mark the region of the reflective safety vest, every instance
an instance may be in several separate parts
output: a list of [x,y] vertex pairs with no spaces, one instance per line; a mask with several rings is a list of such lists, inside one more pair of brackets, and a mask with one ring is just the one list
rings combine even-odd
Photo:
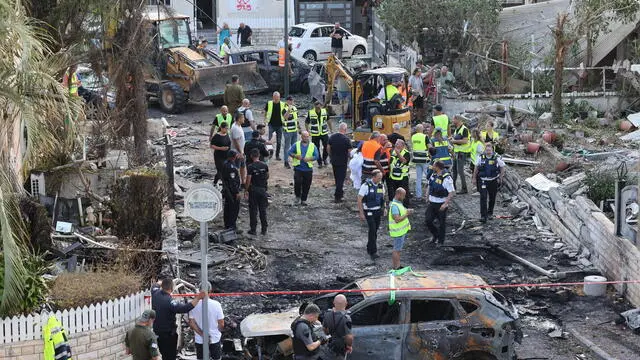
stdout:
[[320,347],[319,347],[312,351],[308,350],[304,342],[304,340],[297,337],[295,335],[297,331],[296,330],[300,323],[305,324],[308,328],[309,333],[311,334],[314,341],[316,340],[313,334],[313,325],[307,320],[301,317],[297,317],[291,325],[291,329],[293,334],[293,351],[295,355],[303,357],[308,357],[312,356],[316,354],[320,351]]
[[442,130],[442,134],[443,138],[448,136],[449,126],[449,119],[447,115],[446,114],[443,114],[439,115],[433,116],[434,128],[434,134],[435,132],[435,128],[436,128],[440,127]]
[[220,50],[219,55],[221,57],[225,57],[227,54],[224,48],[225,48],[224,43],[220,46]]
[[434,173],[431,177],[429,181],[429,195],[440,198],[444,198],[449,195],[449,191],[445,188],[443,184],[445,179],[450,176],[449,172],[444,171],[439,175]]
[[60,321],[52,314],[48,319],[46,324],[43,328],[44,350],[44,360],[71,360],[72,356],[71,349],[69,345],[65,330],[64,330]]
[[398,89],[395,85],[391,84],[385,86],[385,99],[386,101],[390,101],[394,96],[394,95],[399,94],[399,90]]
[[380,163],[382,167],[383,172],[385,175],[389,173],[390,157],[391,157],[390,152],[391,148],[385,148],[387,149],[382,149],[382,151],[380,159]]
[[363,198],[363,208],[366,210],[380,210],[384,203],[384,188],[382,182],[378,184],[374,184],[372,179],[367,179],[365,182],[368,188],[367,193]]
[[497,162],[498,156],[494,153],[490,158],[486,154],[482,154],[480,158],[481,162],[478,169],[478,173],[481,179],[490,180],[497,178],[500,173],[500,169]]
[[[391,170],[389,177],[393,180],[401,180],[409,176],[409,162],[403,163],[398,156],[392,155],[391,158],[390,168]],[[405,158],[410,151],[403,149],[400,155]]]
[[69,91],[69,95],[76,96],[78,96],[79,81],[76,72],[69,74],[69,71],[67,70],[64,75],[63,80],[63,84],[68,87]]
[[[315,146],[313,143],[309,142],[306,153],[303,155],[301,151],[301,141],[297,141],[295,145],[296,145],[296,150],[295,155],[301,155],[305,158],[309,158],[313,157],[315,150]],[[293,167],[297,166],[301,164],[301,160],[297,159],[294,157],[292,160],[292,165]],[[311,162],[307,162],[308,167],[311,168],[313,167],[313,161],[309,161]]]
[[227,113],[226,117],[223,117],[223,115],[221,113],[216,115],[216,122],[215,126],[219,128],[222,123],[227,123],[227,128],[230,129],[233,121],[232,116],[230,113]]
[[[267,104],[266,120],[267,124],[269,123],[271,119],[271,115],[273,111],[273,102],[271,99]],[[281,106],[281,110],[286,109],[286,103],[283,103],[281,100],[280,102]],[[280,117],[283,124],[285,120],[284,119],[282,111],[279,113]]]
[[423,164],[427,162],[428,158],[427,146],[426,142],[427,138],[424,133],[415,133],[411,138],[412,149],[413,151],[412,158],[412,162],[416,164]]
[[286,67],[285,66],[285,48],[283,47],[278,49],[278,66],[282,68]]
[[436,154],[433,157],[433,161],[439,161],[443,162],[447,166],[452,165],[452,161],[449,150],[449,142],[444,139],[442,141],[438,141],[434,139],[433,144],[436,150]]
[[[398,90],[400,95],[404,98],[406,102],[406,106],[410,107],[414,106],[409,95],[409,97],[407,97],[408,93],[410,95],[411,93],[409,88],[409,91],[406,91],[406,89],[403,84]],[[403,102],[399,107],[399,108],[403,108],[405,104],[404,100]]]
[[[475,165],[478,159],[478,155],[480,152],[480,154],[484,152],[484,144],[482,141],[476,140],[471,143],[471,157],[472,163],[475,167]],[[481,146],[482,151],[478,152],[478,145],[482,145]]]
[[292,117],[288,119],[284,119],[283,130],[288,133],[295,132],[299,131],[298,130],[298,112],[297,108],[294,104],[290,108],[287,104],[285,107],[285,112],[289,111],[289,116]]
[[388,217],[388,224],[390,235],[393,238],[400,237],[408,233],[409,230],[411,230],[411,226],[408,217],[405,218],[399,222],[396,222],[392,214],[392,210],[395,206],[399,210],[399,214],[401,217],[407,215],[407,210],[401,202],[395,199],[391,202]]
[[372,140],[365,141],[361,147],[361,151],[363,158],[362,172],[366,174],[371,174],[377,167],[375,163],[375,155],[381,148],[381,146],[376,139],[370,139]]
[[310,121],[309,132],[311,136],[321,136],[329,134],[328,123],[328,115],[326,109],[322,108],[319,117],[314,107],[308,112],[308,116]]
[[458,145],[454,144],[454,153],[462,152],[465,153],[470,153],[471,151],[471,147],[470,132],[467,127],[463,124],[458,128],[454,131],[454,140],[459,140],[463,139],[463,134],[465,130],[467,131],[467,135],[466,137],[468,141],[467,144]]
[[484,142],[496,142],[499,140],[500,136],[498,132],[494,130],[493,132],[493,136],[488,136],[488,135],[487,131],[482,131],[481,134],[481,140]]

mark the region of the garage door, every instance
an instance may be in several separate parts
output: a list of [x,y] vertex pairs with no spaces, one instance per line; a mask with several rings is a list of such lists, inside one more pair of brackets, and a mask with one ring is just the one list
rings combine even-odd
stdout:
[[352,26],[352,19],[353,3],[350,1],[346,2],[299,2],[298,15],[299,23],[312,22],[325,22],[332,23],[339,22],[341,26],[350,31],[353,31]]

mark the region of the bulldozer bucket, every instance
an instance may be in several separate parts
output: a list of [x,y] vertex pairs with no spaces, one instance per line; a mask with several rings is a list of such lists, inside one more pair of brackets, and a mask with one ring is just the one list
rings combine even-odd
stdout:
[[258,71],[256,62],[249,62],[245,63],[215,66],[205,68],[195,69],[195,81],[191,87],[189,96],[192,101],[197,101],[210,100],[223,97],[226,83],[231,83],[231,78],[234,74],[240,76],[240,82],[243,87],[245,94],[256,94],[268,90],[268,85]]

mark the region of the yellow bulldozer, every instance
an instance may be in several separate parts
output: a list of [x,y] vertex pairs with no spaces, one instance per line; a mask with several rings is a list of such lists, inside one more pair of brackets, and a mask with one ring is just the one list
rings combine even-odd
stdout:
[[404,89],[408,89],[408,73],[405,69],[396,67],[387,67],[362,71],[354,74],[349,71],[340,60],[331,55],[326,63],[327,78],[327,93],[325,97],[325,105],[330,104],[333,94],[333,88],[338,77],[342,78],[348,86],[351,92],[350,103],[352,117],[353,141],[367,141],[374,130],[387,135],[392,133],[394,124],[400,124],[400,133],[407,139],[411,137],[411,113],[407,105],[409,101],[408,96],[399,108],[388,109],[385,104],[381,104],[376,98],[379,91],[389,81],[403,81]]
[[166,10],[150,7],[145,13],[145,19],[150,22],[153,30],[153,42],[155,54],[151,55],[153,71],[148,72],[145,79],[148,98],[157,98],[163,111],[169,113],[178,113],[183,111],[188,101],[198,101],[209,100],[213,102],[221,99],[224,93],[225,85],[231,81],[231,77],[235,74],[239,76],[246,94],[254,94],[268,90],[268,85],[258,71],[256,62],[251,62],[228,65],[197,50],[192,41],[188,16],[176,14],[169,14]]

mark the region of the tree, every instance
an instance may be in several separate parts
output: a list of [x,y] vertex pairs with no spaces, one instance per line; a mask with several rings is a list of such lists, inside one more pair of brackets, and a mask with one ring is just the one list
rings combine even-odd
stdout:
[[446,60],[450,52],[463,53],[474,46],[475,42],[482,42],[488,40],[492,42],[496,41],[499,18],[502,2],[497,0],[384,0],[380,6],[378,13],[384,23],[396,29],[403,39],[409,43],[415,40],[420,45],[422,54],[427,51],[442,54],[442,62]]
[[[18,200],[23,192],[21,177],[45,158],[47,154],[70,152],[73,145],[73,122],[81,113],[80,101],[69,97],[68,92],[59,81],[57,76],[65,70],[65,59],[62,54],[52,53],[48,45],[53,41],[44,29],[45,25],[27,16],[21,0],[0,0],[0,54],[0,104],[0,165],[0,218],[1,250],[3,269],[0,315],[24,311],[24,301],[29,291],[26,279],[30,274],[24,262],[31,250],[27,244],[28,235],[18,207]],[[27,140],[23,156],[19,150],[21,145],[16,143],[16,135],[24,132]]]

